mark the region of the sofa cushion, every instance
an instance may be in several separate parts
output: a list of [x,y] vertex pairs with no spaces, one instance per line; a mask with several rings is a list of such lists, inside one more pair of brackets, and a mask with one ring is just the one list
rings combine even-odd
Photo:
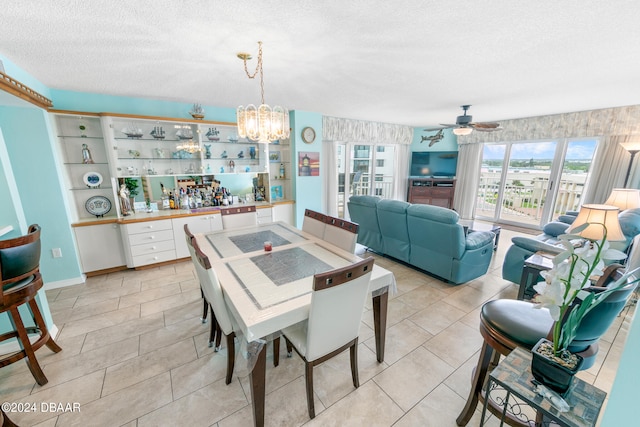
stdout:
[[554,221],[546,224],[543,228],[544,233],[551,236],[556,237],[562,234],[565,234],[569,224],[564,222]]
[[618,217],[619,218],[620,226],[624,235],[631,239],[640,233],[640,209],[629,209],[620,213]]
[[459,220],[459,214],[453,210],[441,207],[423,204],[413,204],[407,208],[407,215],[423,218],[447,224],[456,224]]
[[556,246],[548,243],[543,242],[534,238],[524,237],[520,236],[512,237],[512,243],[524,249],[528,250],[532,252],[543,251],[553,253],[559,253],[563,251],[564,247],[560,246]]
[[465,250],[471,250],[476,249],[487,245],[487,243],[492,242],[495,237],[494,233],[487,231],[475,231],[467,234],[465,241]]

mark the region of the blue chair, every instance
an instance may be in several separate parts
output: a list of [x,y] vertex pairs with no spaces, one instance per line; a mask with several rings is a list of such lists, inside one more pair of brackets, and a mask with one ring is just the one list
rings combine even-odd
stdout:
[[409,232],[407,222],[407,210],[411,204],[406,202],[395,200],[383,199],[378,202],[377,206],[378,220],[383,240],[385,254],[408,263],[410,258],[410,245]]
[[384,253],[384,245],[382,236],[380,229],[377,209],[377,205],[381,198],[374,196],[352,196],[347,203],[350,217],[352,221],[359,225],[357,242],[371,250],[380,253]]

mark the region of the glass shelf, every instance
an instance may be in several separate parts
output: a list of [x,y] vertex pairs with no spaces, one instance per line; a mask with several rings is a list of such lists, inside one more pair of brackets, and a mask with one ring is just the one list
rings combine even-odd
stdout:
[[105,187],[99,186],[101,187],[78,187],[70,188],[70,190],[75,191],[83,191],[92,190],[94,191],[99,190],[97,191],[104,190],[111,190],[112,188],[111,186]]
[[74,162],[66,162],[63,164],[68,165],[82,165],[86,166],[103,165],[108,165],[108,163],[106,162],[96,162],[92,163]]
[[71,138],[75,139],[103,141],[104,138],[102,136],[98,137],[92,136],[69,135],[58,135],[59,138],[66,138],[71,139]]

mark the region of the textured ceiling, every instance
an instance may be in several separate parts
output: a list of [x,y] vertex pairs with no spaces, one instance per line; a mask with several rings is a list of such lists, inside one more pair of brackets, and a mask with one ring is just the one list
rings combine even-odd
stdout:
[[327,115],[420,126],[454,122],[462,104],[470,104],[475,121],[490,121],[636,104],[640,104],[638,81],[640,74],[640,2],[632,0],[544,0],[521,2],[510,0],[439,1],[433,0],[314,1],[140,0],[13,0],[3,2],[0,14],[0,53],[51,88],[129,96],[136,96],[227,107],[260,102],[259,82],[247,78],[236,52],[247,51],[257,55],[257,40],[264,42],[265,102],[297,110],[314,111]]

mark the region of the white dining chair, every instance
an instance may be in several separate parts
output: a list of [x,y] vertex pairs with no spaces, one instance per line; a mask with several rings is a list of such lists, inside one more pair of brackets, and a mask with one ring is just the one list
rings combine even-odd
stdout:
[[327,215],[309,209],[305,209],[305,212],[303,220],[302,230],[315,236],[319,238],[324,239],[325,229],[326,227]]
[[[187,247],[189,251],[192,262],[196,263],[197,261],[195,257],[195,253],[193,247],[192,241],[194,238],[194,236],[189,229],[187,224],[184,224],[185,240],[186,238]],[[207,322],[207,317],[209,310],[209,305],[204,295],[202,288],[201,289],[201,296],[203,300],[203,314],[201,320],[203,324]],[[213,318],[212,323],[212,328],[214,327],[213,323],[216,321]],[[214,329],[212,329],[212,333],[213,335]]]
[[255,205],[245,207],[230,207],[221,209],[223,229],[245,227],[259,224]]
[[[229,313],[224,299],[223,292],[215,272],[212,268],[208,257],[203,253],[198,244],[196,239],[192,239],[192,243],[196,259],[195,266],[196,272],[201,282],[201,288],[210,307],[212,319],[212,328],[214,323],[216,324],[215,337],[215,344],[212,343],[210,335],[209,347],[214,346],[214,351],[219,351],[222,334],[226,336],[227,354],[227,365],[226,382],[227,386],[231,382],[235,363],[235,332],[238,328],[232,315]],[[274,357],[274,366],[278,366],[279,362],[279,357],[280,339],[278,335],[273,341]]]
[[357,360],[358,336],[362,314],[367,296],[374,259],[370,257],[355,264],[323,273],[315,274],[309,316],[308,320],[286,328],[281,331],[285,337],[289,356],[293,347],[305,363],[305,371],[307,402],[310,419],[315,417],[313,385],[313,367],[343,352],[348,348],[350,349],[351,372],[354,387],[359,387]]
[[340,218],[328,217],[323,238],[326,241],[351,253],[355,253],[356,246],[358,235],[358,224]]

